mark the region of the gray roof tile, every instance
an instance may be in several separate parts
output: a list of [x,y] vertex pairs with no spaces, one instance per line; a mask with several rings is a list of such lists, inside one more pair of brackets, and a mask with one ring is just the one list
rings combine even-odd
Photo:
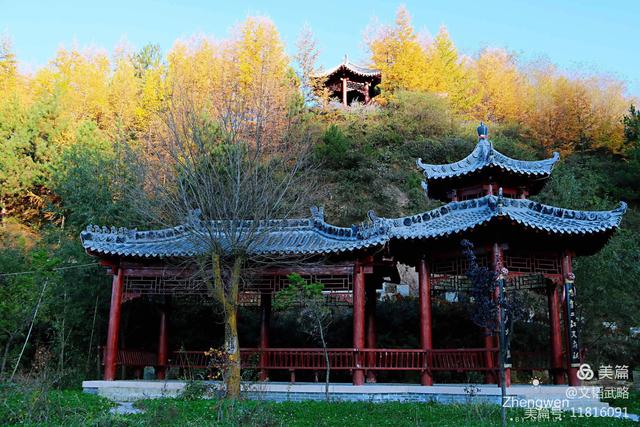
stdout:
[[[577,211],[545,205],[530,200],[504,198],[500,196],[486,196],[478,199],[450,203],[438,208],[415,215],[397,218],[381,218],[370,212],[368,222],[352,227],[338,227],[325,222],[322,210],[312,209],[312,216],[308,218],[269,221],[258,226],[261,231],[251,248],[254,253],[288,255],[314,255],[351,252],[373,247],[380,247],[393,240],[416,239],[427,240],[467,231],[500,217],[507,217],[527,228],[541,230],[551,234],[564,235],[582,235],[609,232],[618,227],[627,206],[622,201],[619,207],[611,211]],[[90,226],[80,234],[83,246],[89,253],[144,257],[189,257],[206,251],[205,239],[199,238],[205,229],[200,222],[191,221],[180,226],[158,230],[141,231],[122,228]]]
[[513,159],[497,151],[489,140],[481,139],[477,144],[474,150],[465,158],[455,163],[437,165],[423,163],[421,159],[417,159],[417,165],[422,171],[427,180],[435,180],[459,177],[473,173],[489,167],[496,167],[509,172],[529,176],[549,176],[555,164],[559,159],[559,153],[555,152],[551,158],[538,161],[528,161]]
[[317,78],[324,77],[328,77],[343,68],[355,74],[367,77],[381,77],[381,71],[376,69],[365,67],[354,63],[350,61],[346,55],[344,61],[338,65],[316,75]]

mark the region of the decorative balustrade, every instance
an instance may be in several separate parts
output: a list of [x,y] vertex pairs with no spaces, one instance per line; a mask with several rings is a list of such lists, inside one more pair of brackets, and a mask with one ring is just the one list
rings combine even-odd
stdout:
[[[423,350],[419,349],[372,349],[330,348],[327,352],[331,370],[349,371],[356,369],[379,371],[439,371],[462,372],[496,370],[498,355],[498,348],[444,349]],[[241,363],[243,368],[270,370],[286,370],[291,371],[304,370],[321,371],[326,369],[326,360],[325,351],[321,348],[242,348],[241,353]],[[169,366],[184,369],[213,369],[221,367],[202,351],[174,351],[169,360]],[[137,350],[119,350],[117,364],[131,367],[157,366],[157,358],[154,353]],[[531,370],[549,369],[545,354],[530,352],[512,352],[514,364],[512,369]],[[492,360],[492,367],[487,367],[487,353]]]
[[[152,366],[157,365],[157,356],[155,353],[138,350],[120,349],[117,353],[117,360],[116,364],[119,365],[137,367]],[[101,346],[99,347],[101,358],[101,363],[104,364],[106,348]]]
[[[272,370],[321,370],[326,369],[326,359],[328,355],[330,369],[337,370],[368,369],[382,371],[398,370],[411,371],[431,370],[446,371],[480,371],[490,369],[485,366],[486,354],[489,353],[493,360],[497,360],[497,349],[438,349],[432,350],[410,349],[372,349],[332,348],[327,350],[327,356],[322,348],[271,348],[267,349],[251,348],[243,348],[241,352],[242,366]],[[203,368],[212,367],[208,358],[203,351],[176,351],[170,362],[172,366],[196,368]]]

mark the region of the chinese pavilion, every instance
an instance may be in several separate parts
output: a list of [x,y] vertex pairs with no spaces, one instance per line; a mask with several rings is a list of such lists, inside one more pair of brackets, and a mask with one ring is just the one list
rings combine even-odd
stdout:
[[355,101],[365,104],[369,104],[371,100],[377,93],[377,87],[381,82],[381,71],[365,67],[350,62],[345,54],[344,62],[314,77],[318,79],[323,79],[323,86],[329,89],[330,97],[339,98],[344,106],[350,105]]
[[[480,124],[476,148],[464,159],[451,164],[434,165],[416,161],[425,176],[424,189],[430,197],[448,202],[439,208],[400,218],[383,218],[370,211],[367,223],[350,227],[338,227],[327,223],[322,209],[311,208],[311,217],[271,221],[253,251],[292,259],[314,260],[313,265],[266,267],[243,289],[242,300],[253,301],[261,307],[260,347],[240,349],[246,367],[251,355],[256,355],[260,378],[266,380],[271,371],[289,371],[294,382],[296,371],[323,371],[326,366],[321,348],[269,348],[271,296],[287,283],[287,275],[295,271],[308,279],[324,284],[327,293],[347,297],[353,311],[353,347],[329,349],[331,370],[351,372],[354,386],[376,381],[376,373],[384,371],[419,371],[422,385],[432,385],[435,372],[484,371],[486,382],[496,382],[497,358],[496,338],[486,333],[483,347],[462,349],[434,348],[432,336],[432,297],[448,292],[464,292],[469,289],[466,258],[461,254],[460,241],[464,238],[474,242],[479,263],[497,271],[508,269],[506,293],[529,289],[547,296],[549,312],[549,353],[539,364],[531,363],[524,354],[508,354],[509,369],[548,369],[554,383],[579,384],[576,372],[581,360],[575,309],[576,288],[572,268],[572,257],[596,253],[619,226],[626,208],[624,203],[612,211],[579,211],[545,205],[526,198],[539,192],[559,158],[557,154],[546,160],[534,161],[515,160],[497,151],[487,137],[487,127]],[[193,278],[184,264],[202,250],[192,237],[201,230],[197,219],[191,219],[173,228],[147,231],[91,226],[81,233],[82,243],[88,254],[99,258],[113,276],[109,324],[104,359],[104,380],[115,380],[117,364],[137,367],[156,366],[159,378],[164,378],[166,367],[177,366],[207,367],[203,351],[177,351],[168,332],[166,311],[160,309],[158,353],[118,349],[121,305],[133,299],[161,295],[184,296],[207,295],[206,287]],[[414,266],[418,274],[420,348],[408,349],[376,348],[376,291],[385,282],[399,282],[398,263]],[[505,382],[510,382],[509,370]]]

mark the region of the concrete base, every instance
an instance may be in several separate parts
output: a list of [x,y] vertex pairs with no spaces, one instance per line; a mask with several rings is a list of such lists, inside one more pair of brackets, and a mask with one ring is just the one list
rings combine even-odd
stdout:
[[[329,388],[330,398],[335,401],[367,401],[376,402],[395,401],[416,402],[465,403],[469,402],[499,404],[501,400],[500,390],[496,385],[481,386],[471,392],[466,391],[464,385],[444,385],[426,386],[403,384],[370,384],[359,386],[348,384],[332,383]],[[99,395],[120,402],[129,402],[142,399],[172,397],[178,397],[185,388],[186,382],[173,380],[163,381],[138,381],[83,381],[83,388],[85,392]],[[280,401],[325,400],[325,384],[313,383],[288,383],[266,382],[262,383],[243,384],[243,394],[250,399]],[[221,382],[207,381],[211,398],[223,392]],[[512,395],[511,389],[508,394]]]
[[[368,384],[360,386],[354,386],[350,384],[332,383],[329,388],[330,398],[335,401],[362,401],[381,402],[390,401],[456,403],[483,403],[498,404],[502,401],[500,388],[495,385],[467,385],[457,384],[426,386],[407,384]],[[135,381],[83,381],[83,388],[85,392],[99,395],[120,402],[129,402],[141,399],[172,397],[178,397],[185,388],[186,382],[174,380],[162,381],[151,381],[137,380]],[[247,398],[280,401],[325,400],[324,383],[295,383],[264,382],[264,383],[243,384],[243,392]],[[603,405],[592,393],[589,398],[584,396],[572,398],[567,397],[567,386],[541,386],[515,385],[507,389],[507,396],[517,405],[522,406],[514,399],[539,399],[567,401],[566,406],[576,402]],[[214,381],[207,381],[211,398],[222,392],[222,383]]]

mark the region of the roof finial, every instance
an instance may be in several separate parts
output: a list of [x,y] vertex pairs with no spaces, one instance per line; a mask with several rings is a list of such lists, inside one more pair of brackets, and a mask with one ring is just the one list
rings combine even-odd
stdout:
[[345,66],[349,61],[348,60],[348,54],[345,53],[344,58],[344,62]]
[[477,129],[478,136],[478,140],[487,140],[488,138],[488,127],[481,120],[480,124]]

